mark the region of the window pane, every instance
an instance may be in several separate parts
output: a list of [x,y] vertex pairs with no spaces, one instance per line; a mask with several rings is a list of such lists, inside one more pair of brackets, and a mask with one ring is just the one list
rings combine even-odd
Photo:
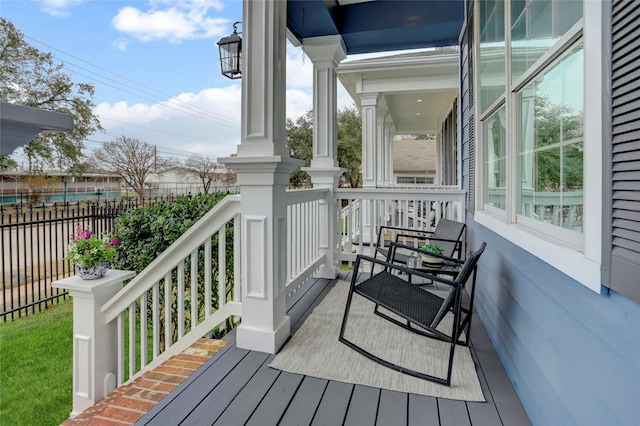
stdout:
[[512,1],[511,34],[512,39],[511,48],[512,81],[516,81],[563,35],[582,17],[582,0],[536,0],[525,3],[521,1]]
[[483,122],[483,131],[484,135],[483,142],[484,162],[483,166],[484,176],[484,204],[505,210],[506,204],[505,194],[506,190],[506,133],[505,110],[503,106],[495,113]]
[[518,198],[518,214],[576,231],[582,233],[583,165],[583,119],[584,109],[583,76],[583,49],[581,44],[568,53],[561,61],[532,82],[518,94],[518,167],[519,179]]
[[481,111],[484,111],[505,93],[505,39],[504,16],[504,2],[500,0],[481,1],[480,16],[480,50],[479,54],[480,70],[479,74],[480,78],[480,103]]

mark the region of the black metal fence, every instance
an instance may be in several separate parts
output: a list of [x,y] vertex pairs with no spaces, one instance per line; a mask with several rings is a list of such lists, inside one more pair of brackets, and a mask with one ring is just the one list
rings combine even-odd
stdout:
[[83,228],[89,228],[95,233],[111,233],[114,228],[114,220],[122,211],[147,204],[154,204],[162,200],[173,201],[172,197],[137,200],[115,199],[98,201],[86,201],[46,204],[24,204],[0,205],[0,245],[2,252],[2,259],[0,272],[2,281],[2,293],[0,309],[0,317],[5,321],[40,311],[59,299],[67,297],[67,292],[51,288],[51,282],[73,275],[72,265],[64,258],[70,237],[74,232],[76,224],[80,224]]

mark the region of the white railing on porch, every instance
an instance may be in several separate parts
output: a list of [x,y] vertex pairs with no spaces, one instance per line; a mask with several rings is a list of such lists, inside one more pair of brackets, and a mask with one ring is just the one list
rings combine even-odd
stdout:
[[325,200],[329,191],[328,189],[287,190],[287,228],[286,289],[287,294],[291,293],[313,274],[324,262],[324,255],[320,254],[319,245],[321,228],[319,208],[321,200]]
[[[144,369],[156,366],[190,346],[199,338],[217,328],[223,328],[228,319],[241,315],[240,262],[240,195],[230,195],[225,198],[203,217],[101,308],[106,322],[117,321],[118,364],[116,377],[118,386],[134,377]],[[167,294],[170,298],[167,304]]]
[[465,198],[466,191],[455,188],[423,188],[408,189],[388,188],[354,189],[338,189],[334,191],[338,207],[337,217],[339,234],[338,259],[342,261],[354,261],[358,253],[371,254],[376,240],[379,227],[385,225],[428,231],[432,231],[440,218],[444,218],[464,222]]
[[[117,354],[111,354],[109,364],[115,366],[99,372],[104,380],[102,391],[74,393],[74,412],[86,408],[106,394],[112,386],[119,386],[161,363],[190,346],[199,338],[217,329],[223,332],[226,325],[233,326],[242,315],[240,233],[241,195],[231,195],[221,201],[137,276],[107,301],[85,307],[94,313],[100,305],[99,328],[95,335],[106,347],[117,347]],[[378,189],[335,189],[332,197],[329,189],[294,190],[286,192],[287,216],[286,240],[277,244],[287,256],[280,256],[281,264],[273,266],[283,272],[288,296],[324,265],[329,254],[337,261],[354,261],[357,253],[370,253],[380,225],[398,226],[431,231],[441,218],[463,221],[465,192],[457,189]],[[93,363],[88,346],[83,353],[74,350],[74,357],[85,356],[82,375],[74,368],[74,383],[80,380],[88,388],[95,375],[90,370],[98,371],[102,361]],[[336,220],[336,241],[330,234],[329,220]],[[85,343],[91,340],[89,329],[78,337]],[[118,270],[122,277],[118,284],[134,273]],[[103,284],[109,286],[117,284],[112,280]]]

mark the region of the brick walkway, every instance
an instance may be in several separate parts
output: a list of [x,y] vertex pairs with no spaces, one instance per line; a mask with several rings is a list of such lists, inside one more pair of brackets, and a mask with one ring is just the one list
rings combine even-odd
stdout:
[[132,382],[122,386],[111,393],[105,398],[75,417],[64,422],[63,426],[88,425],[132,425],[222,348],[227,342],[223,340],[207,339],[203,338],[181,353],[173,357],[154,369],[143,374]]

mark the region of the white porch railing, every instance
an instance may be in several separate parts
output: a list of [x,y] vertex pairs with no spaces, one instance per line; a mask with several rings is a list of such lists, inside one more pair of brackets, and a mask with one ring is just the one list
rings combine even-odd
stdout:
[[[217,327],[222,328],[229,318],[241,315],[240,262],[240,195],[232,195],[225,198],[203,217],[101,308],[106,322],[117,321],[117,338],[118,354],[116,379],[118,386],[135,377],[142,369],[154,367],[193,344],[196,340]],[[234,256],[229,256],[231,249]]]
[[326,199],[329,189],[287,190],[287,233],[288,237],[287,246],[286,289],[287,294],[291,293],[315,272],[324,262],[324,258],[319,249],[319,242],[321,229],[319,209],[321,200]]
[[354,261],[357,254],[362,253],[371,254],[373,246],[376,240],[378,228],[383,225],[394,226],[426,231],[433,230],[440,218],[444,218],[464,222],[465,191],[455,188],[423,188],[410,189],[386,188],[356,189],[338,189],[334,190],[339,208],[338,213],[339,247],[338,259],[344,261]]

